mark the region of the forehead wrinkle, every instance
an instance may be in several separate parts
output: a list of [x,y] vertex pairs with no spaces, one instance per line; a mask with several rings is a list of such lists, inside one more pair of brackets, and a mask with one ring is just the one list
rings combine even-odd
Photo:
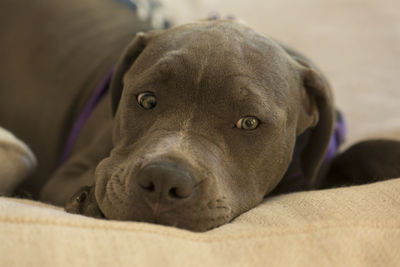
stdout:
[[252,77],[248,74],[242,72],[238,72],[236,73],[231,73],[225,76],[224,77],[224,78],[220,80],[219,84],[221,84],[223,86],[225,84],[226,80],[231,79],[242,77],[250,79],[253,79],[253,77]]
[[207,68],[206,68],[208,64],[208,58],[207,56],[203,56],[199,61],[197,73],[195,81],[196,88],[196,90],[197,88],[195,97],[197,97],[199,93],[200,89],[200,85],[204,74]]
[[185,60],[184,56],[189,52],[185,49],[179,49],[175,50],[172,50],[165,53],[163,55],[152,62],[148,62],[146,67],[142,68],[137,68],[136,64],[132,64],[128,72],[129,72],[133,75],[124,75],[123,80],[124,84],[128,85],[136,83],[138,79],[136,78],[140,75],[147,76],[147,77],[151,76],[153,78],[158,78],[157,74],[160,74],[164,76],[169,76],[167,75],[178,72],[175,66],[179,64],[174,64],[174,62],[180,62],[182,65],[185,64]]
[[153,66],[157,67],[159,66],[163,66],[163,65],[167,66],[168,70],[171,71],[175,70],[174,66],[176,65],[175,62],[179,62],[183,64],[185,63],[185,55],[189,54],[187,53],[189,52],[185,49],[178,49],[180,50],[175,50],[169,51],[166,53],[160,58],[159,58]]
[[[196,76],[192,80],[197,87],[199,87],[201,81],[204,73],[208,64],[208,59],[207,54],[208,52],[201,51],[200,56],[203,55],[199,60],[199,56],[195,57],[196,62],[193,62],[192,57],[193,53],[200,51],[191,51],[190,47],[188,48],[181,48],[176,50],[168,51],[164,56],[159,59],[155,65],[164,65],[164,64],[169,66],[171,70],[174,70],[180,72],[176,67],[178,64],[185,67],[183,68],[187,71],[192,71],[196,70]],[[208,50],[211,48],[207,45]],[[199,68],[194,68],[197,66]],[[199,53],[196,54],[199,55]]]
[[166,155],[176,154],[180,155],[188,161],[188,163],[198,167],[198,163],[195,156],[193,155],[191,147],[188,144],[188,140],[183,136],[179,134],[171,134],[167,135],[153,143],[149,150],[145,152],[144,161],[145,163]]
[[[276,119],[279,112],[276,111],[280,109],[276,104],[273,97],[267,88],[261,84],[254,80],[253,79],[251,83],[247,82],[246,85],[240,86],[236,86],[230,90],[237,90],[237,93],[233,94],[229,94],[232,95],[231,102],[228,106],[238,111],[243,113],[242,116],[251,115],[264,115],[263,118],[267,120],[272,119]],[[239,92],[239,91],[245,90],[245,93]],[[247,75],[243,75],[247,78],[250,77]]]
[[[179,150],[189,150],[184,140],[186,140],[191,126],[191,122],[194,116],[194,112],[196,108],[196,104],[194,100],[191,104],[186,106],[182,116],[181,117],[180,128],[176,133],[175,140],[179,142],[175,142],[175,147]],[[155,66],[165,65],[169,72],[175,73],[178,78],[179,76],[179,67],[176,67],[176,63],[177,59],[183,66],[186,61],[184,56],[185,52],[178,51],[177,53],[169,53],[158,61]],[[204,68],[207,63],[201,64],[200,73],[191,79],[196,81],[196,83],[200,82]],[[194,83],[188,84],[184,83],[179,85],[179,79],[174,79],[177,84],[175,87],[177,88],[181,86],[190,86],[194,84]],[[193,90],[196,88],[190,88],[190,90],[185,90],[191,92],[197,97],[199,89]],[[172,91],[169,93],[173,93]]]
[[[185,138],[191,126],[193,119],[195,115],[195,110],[198,108],[198,104],[196,100],[199,96],[201,88],[202,81],[206,73],[209,62],[208,58],[211,47],[208,43],[205,48],[205,50],[203,46],[200,50],[196,49],[192,49],[191,54],[189,49],[185,49],[188,53],[179,54],[184,65],[187,66],[186,70],[191,70],[194,77],[191,80],[190,86],[194,86],[189,90],[194,93],[192,96],[195,101],[191,101],[190,110],[187,110],[187,115],[185,119],[182,123],[182,127],[179,133],[181,138]],[[194,62],[191,56],[194,52],[198,56],[193,58],[196,60]]]
[[173,59],[178,58],[182,60],[184,56],[188,54],[189,51],[185,48],[179,48],[181,49],[170,50],[162,57],[160,61],[165,60],[175,60]]

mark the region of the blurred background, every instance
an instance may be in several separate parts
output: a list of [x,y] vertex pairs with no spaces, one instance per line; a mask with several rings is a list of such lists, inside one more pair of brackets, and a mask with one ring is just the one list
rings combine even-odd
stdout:
[[337,107],[344,113],[348,126],[347,146],[362,138],[377,137],[384,137],[400,139],[400,0],[394,0],[249,0],[160,0],[165,4],[166,12],[176,25],[204,18],[214,12],[218,13],[223,17],[230,15],[243,20],[252,28],[264,34],[286,43],[305,54],[319,66],[329,79],[333,88]]

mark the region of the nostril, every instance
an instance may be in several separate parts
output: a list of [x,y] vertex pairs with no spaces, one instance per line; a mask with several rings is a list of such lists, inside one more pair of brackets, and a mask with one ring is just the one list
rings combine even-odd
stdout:
[[189,197],[192,193],[192,188],[186,187],[188,188],[180,187],[173,187],[169,190],[168,194],[170,197],[175,198],[181,199]]
[[151,182],[149,182],[145,184],[140,184],[140,187],[145,190],[149,192],[153,192],[155,191],[155,187],[154,183],[150,181]]
[[174,187],[170,189],[168,193],[170,197],[175,198],[183,198],[188,197],[179,193],[178,188]]
[[178,189],[175,187],[174,187],[170,189],[169,192],[169,196],[173,198],[184,198],[184,196],[180,196],[178,193]]
[[136,185],[140,188],[141,194],[147,198],[151,198],[154,201],[176,201],[190,198],[193,195],[195,186],[195,180],[185,168],[181,166],[163,162],[161,163],[154,163],[147,165],[140,170],[136,176],[138,180]]

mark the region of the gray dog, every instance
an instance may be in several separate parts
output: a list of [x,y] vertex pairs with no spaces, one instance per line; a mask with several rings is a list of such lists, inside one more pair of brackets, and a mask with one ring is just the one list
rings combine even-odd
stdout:
[[[266,195],[323,187],[328,165],[325,159],[337,119],[331,90],[327,81],[318,69],[302,55],[234,21],[203,21],[170,29],[140,33],[129,43],[135,32],[151,28],[117,3],[110,1],[98,1],[95,6],[89,1],[33,1],[36,3],[3,0],[0,5],[2,13],[0,25],[7,34],[1,44],[2,62],[1,66],[0,125],[10,129],[31,146],[39,160],[38,171],[19,188],[31,193],[36,198],[59,205],[65,205],[68,211],[102,218],[151,222],[199,231],[203,231],[225,223],[260,203]],[[78,126],[89,101],[93,107],[75,139],[68,134]],[[110,89],[92,98],[96,88]],[[72,140],[72,145],[66,150],[62,148]],[[62,153],[62,165],[57,161]],[[115,69],[107,75],[116,61]]]

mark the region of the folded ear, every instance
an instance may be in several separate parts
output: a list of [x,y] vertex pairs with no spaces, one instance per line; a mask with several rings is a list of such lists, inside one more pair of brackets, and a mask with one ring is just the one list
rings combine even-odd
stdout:
[[308,67],[304,77],[304,86],[310,99],[315,102],[318,114],[318,118],[315,125],[311,130],[310,136],[306,146],[301,155],[302,166],[305,176],[309,182],[310,188],[314,188],[316,185],[319,171],[328,148],[333,133],[335,120],[335,108],[331,89],[326,79],[318,71]]
[[287,51],[296,62],[300,64],[300,70],[302,82],[301,104],[298,121],[297,130],[298,136],[304,132],[308,136],[305,147],[301,153],[300,157],[303,173],[310,189],[315,188],[320,169],[325,155],[327,151],[334,128],[335,112],[333,96],[330,86],[327,80],[319,70],[308,60],[303,56],[291,50]]
[[125,74],[129,69],[144,49],[151,38],[152,34],[148,33],[139,32],[134,39],[128,46],[123,53],[118,62],[115,69],[111,82],[110,86],[112,102],[112,111],[114,116],[116,114],[121,96],[124,84],[123,83],[123,79]]

